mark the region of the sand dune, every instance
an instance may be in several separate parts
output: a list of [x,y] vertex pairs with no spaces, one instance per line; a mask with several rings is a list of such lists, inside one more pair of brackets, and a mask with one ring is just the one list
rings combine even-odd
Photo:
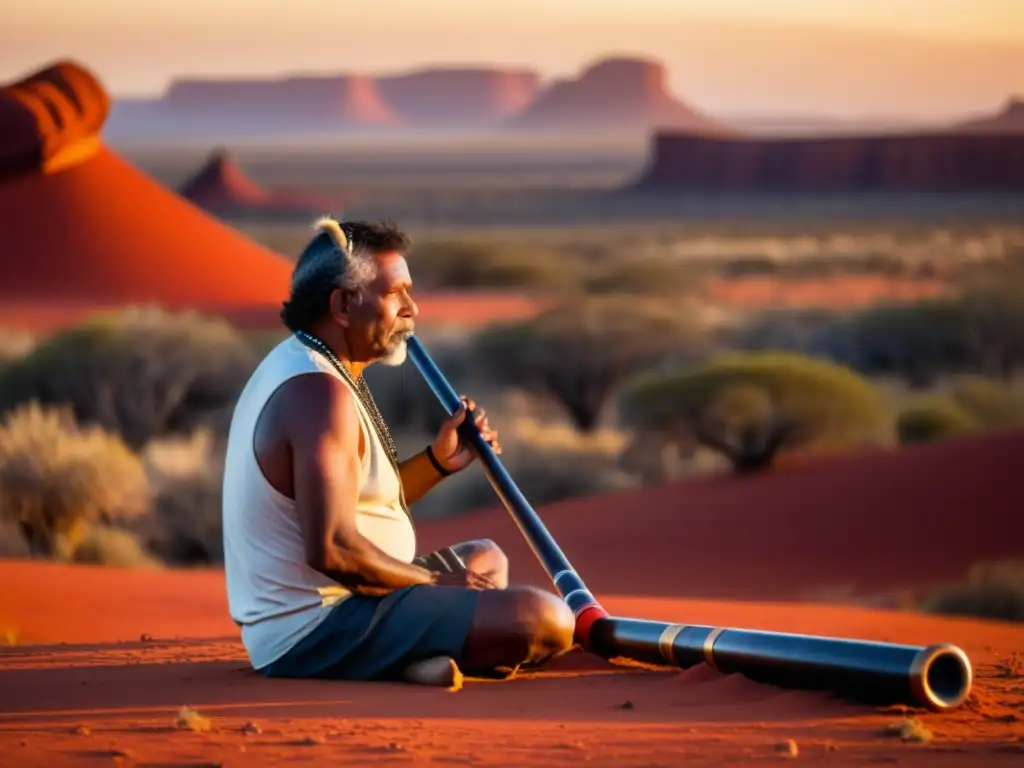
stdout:
[[[740,480],[728,475],[548,505],[543,512],[546,525],[590,587],[599,591],[644,596],[762,599],[867,595],[963,578],[975,562],[1019,556],[1024,538],[1024,486],[1017,477],[1024,457],[1024,431],[1014,430],[900,449],[823,459]],[[509,551],[514,578],[542,584],[547,580],[506,511],[500,508],[423,526],[422,545],[431,549],[461,537],[489,536]]]
[[[1024,755],[1022,664],[1014,654],[1024,645],[1024,626],[831,604],[782,602],[785,596],[838,582],[869,589],[957,576],[966,564],[1014,552],[1021,539],[1022,490],[1013,473],[1024,449],[1024,434],[1017,432],[910,450],[898,457],[861,456],[745,482],[724,479],[552,506],[541,514],[604,605],[615,615],[912,643],[955,642],[970,655],[977,675],[973,695],[961,709],[944,715],[857,705],[819,693],[785,690],[718,673],[703,665],[685,671],[606,662],[576,651],[549,667],[502,683],[470,680],[460,693],[396,685],[263,680],[250,669],[226,609],[223,576],[218,570],[125,572],[97,567],[0,561],[0,628],[13,646],[0,651],[0,744],[13,765],[75,765],[114,761],[151,765],[340,763],[386,760],[419,765],[703,765],[772,763],[789,756],[791,739],[801,759],[815,765],[1015,765]],[[499,509],[460,520],[421,524],[421,548],[474,535],[493,535],[512,555],[514,580],[547,584]],[[907,743],[886,733],[887,726],[916,716],[933,736],[927,743]],[[206,733],[176,727],[176,717],[186,705],[210,720]]]

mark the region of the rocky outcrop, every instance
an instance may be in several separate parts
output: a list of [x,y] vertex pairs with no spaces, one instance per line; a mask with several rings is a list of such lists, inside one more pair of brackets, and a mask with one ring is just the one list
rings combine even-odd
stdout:
[[934,133],[803,139],[727,139],[664,131],[654,137],[651,161],[633,188],[640,190],[668,190],[714,192],[857,192],[880,191],[911,192],[1024,191],[1024,134],[1004,133],[985,134],[966,132]]
[[512,70],[477,68],[433,68],[396,75],[376,77],[375,82],[384,100],[409,126],[451,128],[476,127],[492,125],[520,111],[535,98],[540,87],[540,75],[530,70]]
[[49,311],[68,318],[75,312],[129,304],[156,304],[171,308],[263,312],[273,327],[280,326],[275,314],[287,294],[291,262],[247,239],[159,184],[108,149],[98,137],[109,99],[98,79],[80,65],[62,62],[0,89],[0,145],[5,173],[0,180],[0,303],[9,313],[36,317]]
[[526,108],[507,122],[509,128],[520,130],[576,130],[599,131],[618,130],[679,129],[713,135],[733,135],[734,130],[699,112],[670,94],[665,67],[656,61],[633,58],[611,58],[600,61],[586,69],[578,78],[557,81],[545,90]]
[[963,122],[959,127],[964,130],[988,132],[1024,132],[1024,98],[1010,98],[1001,111],[992,116]]
[[52,172],[94,154],[98,146],[98,134],[110,110],[110,99],[96,78],[78,63],[70,60],[61,60],[0,88],[0,179],[28,172]]
[[340,202],[331,200],[264,188],[247,176],[225,149],[219,149],[214,151],[203,167],[179,187],[179,195],[214,215],[229,218],[257,217],[261,218],[296,217],[310,218],[327,213],[338,215]]

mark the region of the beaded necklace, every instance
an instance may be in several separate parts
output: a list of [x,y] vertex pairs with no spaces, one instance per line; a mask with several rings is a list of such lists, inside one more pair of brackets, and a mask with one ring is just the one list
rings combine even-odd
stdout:
[[307,346],[323,355],[350,385],[359,398],[369,416],[390,460],[398,479],[400,490],[400,503],[404,512],[412,521],[412,516],[406,502],[401,482],[397,448],[386,422],[379,410],[364,376],[355,379],[330,348],[319,338],[302,330],[296,330],[295,335]]

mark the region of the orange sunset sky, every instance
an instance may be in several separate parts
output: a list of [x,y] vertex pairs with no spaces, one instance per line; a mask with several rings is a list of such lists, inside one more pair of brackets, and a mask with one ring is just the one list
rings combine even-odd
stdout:
[[533,68],[546,76],[568,75],[604,54],[651,55],[667,65],[672,91],[697,106],[718,113],[801,113],[850,117],[883,116],[938,118],[995,110],[1012,94],[1024,94],[1024,0],[401,0],[32,0],[2,0],[4,24],[0,27],[0,78],[15,78],[56,57],[74,56],[94,69],[117,96],[157,95],[172,77],[183,75],[261,75],[396,71],[426,64],[491,64]]

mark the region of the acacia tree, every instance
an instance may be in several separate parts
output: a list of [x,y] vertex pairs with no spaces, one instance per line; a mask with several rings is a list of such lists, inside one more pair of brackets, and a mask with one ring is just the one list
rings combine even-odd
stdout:
[[620,415],[626,425],[644,434],[667,436],[671,439],[692,440],[726,456],[737,473],[755,472],[771,467],[779,451],[786,449],[828,450],[867,445],[891,445],[895,443],[893,415],[879,392],[854,372],[837,365],[790,353],[726,354],[701,367],[643,374],[630,381],[620,397]]
[[494,326],[478,334],[474,340],[473,351],[480,361],[484,372],[498,382],[549,396],[562,403],[578,430],[589,432],[597,426],[605,405],[620,384],[639,370],[668,358],[688,358],[702,349],[703,337],[696,325],[678,305],[645,297],[609,294],[573,296],[531,320]]

